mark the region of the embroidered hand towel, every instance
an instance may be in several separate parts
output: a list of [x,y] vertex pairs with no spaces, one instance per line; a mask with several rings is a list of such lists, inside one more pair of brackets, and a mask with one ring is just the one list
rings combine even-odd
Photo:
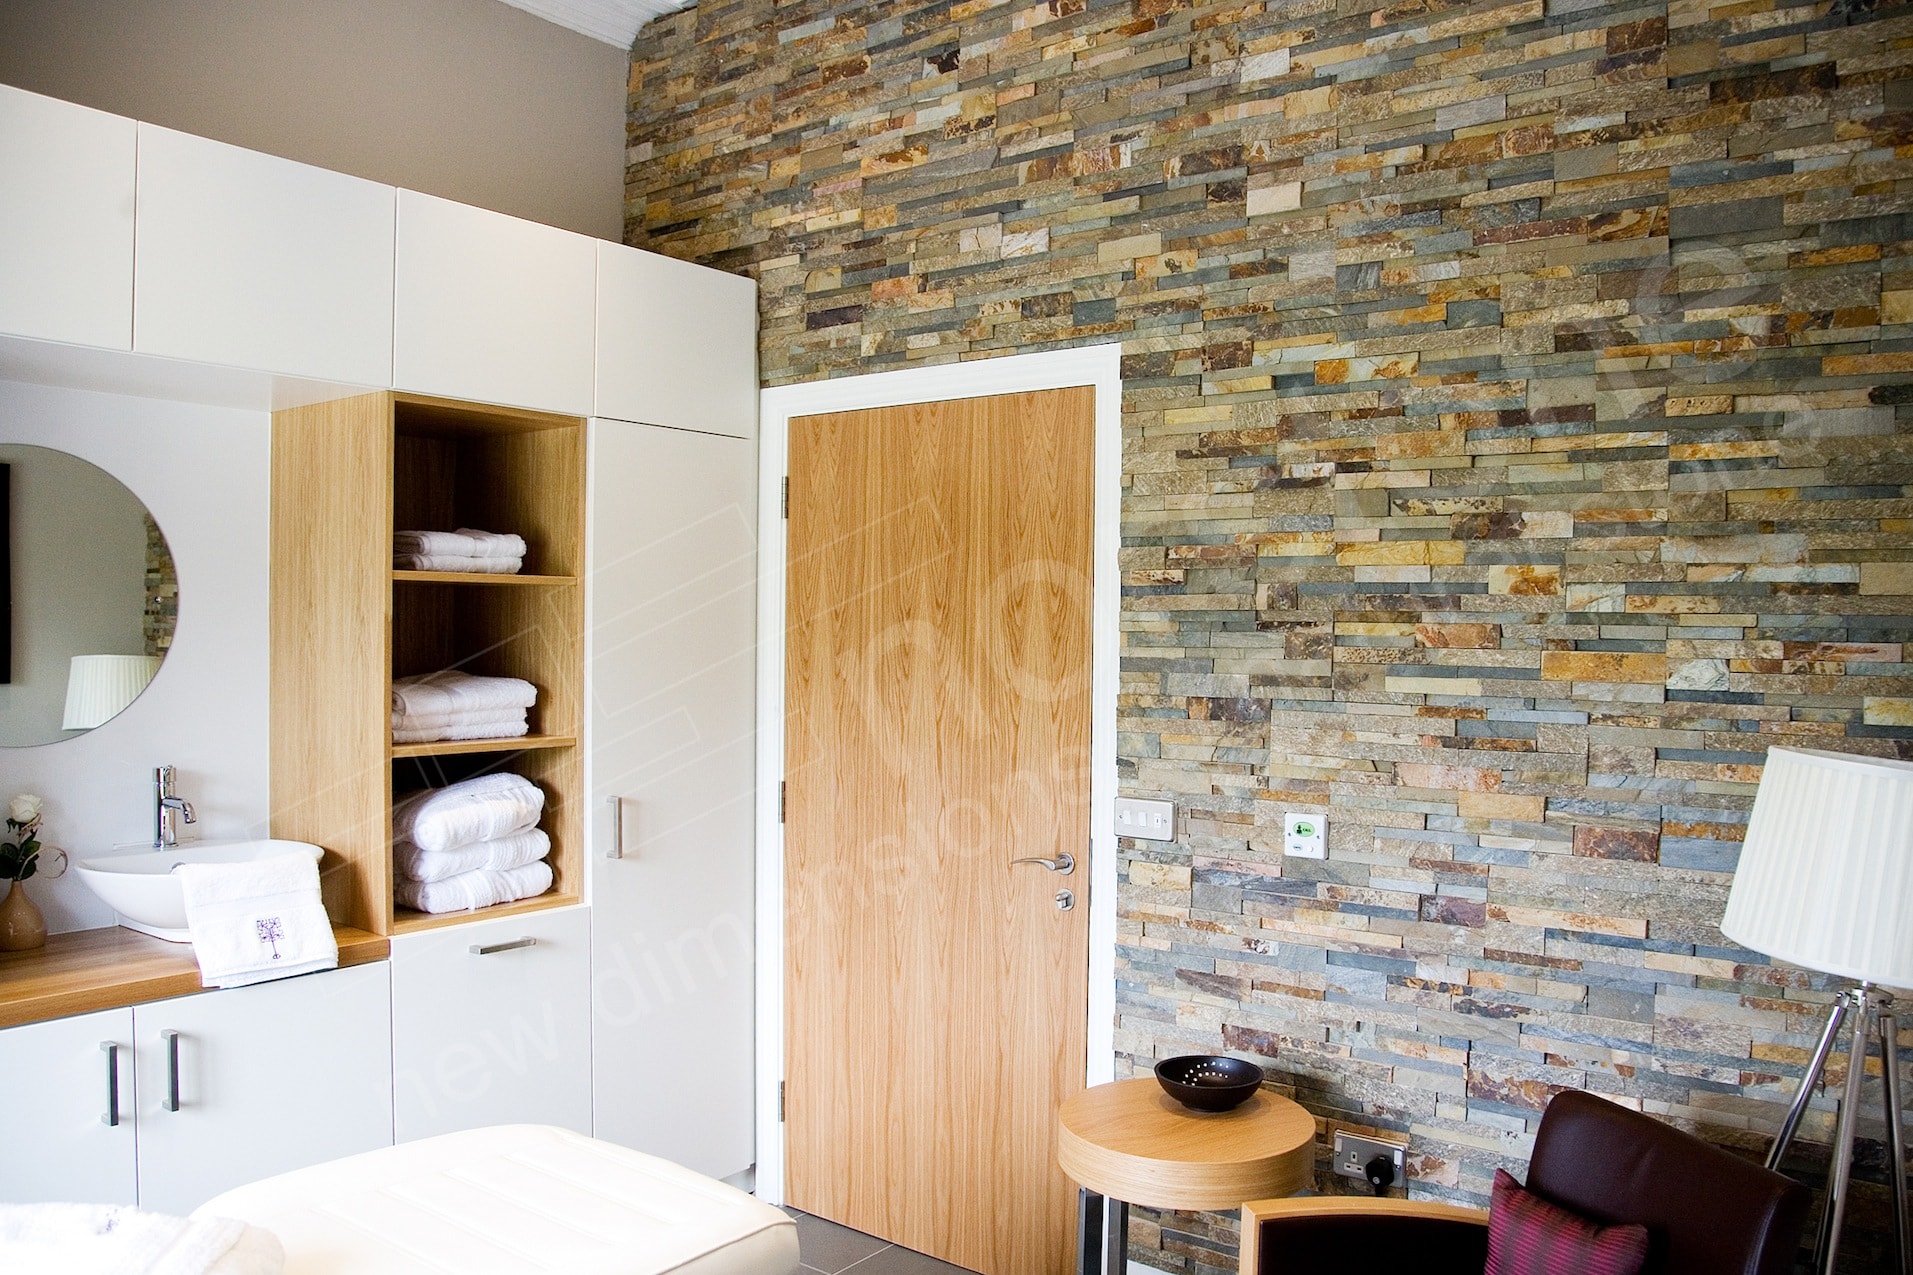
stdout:
[[320,896],[317,864],[308,853],[294,852],[249,862],[217,864],[182,864],[174,870],[180,878],[189,932],[201,972],[202,986],[226,988],[333,968],[338,964],[337,944]]

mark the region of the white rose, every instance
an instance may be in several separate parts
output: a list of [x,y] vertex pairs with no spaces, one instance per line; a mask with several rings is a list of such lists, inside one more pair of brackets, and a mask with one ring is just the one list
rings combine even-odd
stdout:
[[25,825],[40,816],[43,801],[36,795],[23,793],[15,796],[10,802],[10,817],[14,823]]

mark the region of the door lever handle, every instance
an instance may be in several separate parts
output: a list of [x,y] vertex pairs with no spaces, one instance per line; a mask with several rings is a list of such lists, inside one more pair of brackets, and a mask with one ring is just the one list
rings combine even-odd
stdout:
[[1031,864],[1038,865],[1049,871],[1067,875],[1072,872],[1076,864],[1074,856],[1066,851],[1058,854],[1057,858],[1030,857],[1018,858],[1011,861],[1012,866],[1022,864]]

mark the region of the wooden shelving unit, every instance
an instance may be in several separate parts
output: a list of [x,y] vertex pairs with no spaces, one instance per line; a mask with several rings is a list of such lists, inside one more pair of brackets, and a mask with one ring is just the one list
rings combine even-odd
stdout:
[[[275,413],[272,464],[272,832],[326,847],[321,880],[334,921],[386,935],[576,903],[582,892],[583,566],[584,423],[579,418],[455,403],[406,394],[380,393]],[[389,814],[395,796],[503,769],[522,774],[544,788],[554,885],[546,895],[480,911],[429,916],[393,905]],[[389,726],[391,680],[444,670],[524,678],[540,689],[526,737],[394,745]],[[529,542],[523,574],[499,575],[393,570],[390,559],[393,529],[450,529],[463,526],[515,532]]]

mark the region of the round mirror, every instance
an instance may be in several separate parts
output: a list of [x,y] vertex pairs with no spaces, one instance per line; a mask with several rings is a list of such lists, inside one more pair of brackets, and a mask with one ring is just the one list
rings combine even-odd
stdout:
[[165,538],[140,500],[115,478],[91,463],[51,448],[0,443],[0,531],[6,542],[0,554],[0,746],[35,746],[76,736],[113,718],[145,689],[171,646],[177,616],[177,581],[173,559]]

